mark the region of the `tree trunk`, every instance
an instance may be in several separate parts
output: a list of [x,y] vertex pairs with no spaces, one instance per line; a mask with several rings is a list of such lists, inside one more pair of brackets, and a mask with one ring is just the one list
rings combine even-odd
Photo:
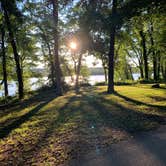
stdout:
[[[130,79],[129,69],[128,66],[127,62],[125,62],[124,75],[126,76],[124,78],[128,80]],[[125,61],[126,61],[126,60],[125,59]]]
[[61,72],[59,59],[58,48],[59,47],[58,44],[58,0],[52,0],[53,8],[53,12],[54,28],[54,62],[55,68],[56,84],[56,91],[57,95],[62,95],[62,90],[61,79],[61,75],[62,73]]
[[71,69],[69,68],[68,63],[67,65],[65,61],[63,62],[65,67],[67,71],[69,76],[71,77],[71,81],[74,82],[74,80]]
[[8,11],[6,9],[6,4],[4,4],[3,0],[1,3],[2,5],[2,9],[3,7],[5,19],[7,26],[8,29],[10,42],[13,50],[15,62],[16,64],[16,70],[18,82],[18,87],[19,85],[18,89],[19,95],[19,99],[22,99],[24,94],[23,86],[23,82],[21,69],[20,64],[19,55],[17,51],[17,48],[14,37],[11,26],[10,20],[8,15]]
[[8,95],[8,87],[7,78],[6,63],[6,56],[5,52],[6,54],[5,49],[4,43],[5,31],[3,27],[1,29],[1,39],[2,45],[1,43],[2,49],[2,62],[3,66],[2,64],[3,68],[2,66],[3,70],[3,77],[4,87],[5,97],[9,96]]
[[141,79],[143,79],[144,78],[143,65],[140,59],[139,64],[139,66]]
[[51,73],[51,77],[52,85],[55,85],[54,72],[54,67],[53,58],[51,53],[51,49],[49,44],[46,40],[46,42],[49,54],[50,68]]
[[133,82],[134,80],[132,69],[133,68],[129,65],[131,64],[128,64],[128,68],[130,77],[129,80],[130,78]]
[[104,71],[105,79],[105,83],[106,85],[108,81],[107,78],[107,67],[104,67]]
[[161,61],[160,52],[158,53],[159,55],[158,54],[157,65],[157,79],[160,80],[160,70],[161,66],[160,61]]
[[153,77],[156,82],[158,80],[157,73],[157,58],[155,54],[154,46],[153,31],[153,24],[151,20],[149,33],[150,39],[152,52],[153,62]]
[[166,61],[163,61],[161,65],[161,70],[163,79],[166,83]]
[[117,0],[113,0],[112,13],[111,18],[112,16],[112,24],[110,30],[110,45],[108,57],[109,58],[108,73],[108,93],[113,93],[114,91],[114,57],[115,45],[114,47],[115,43],[116,27],[116,25],[115,20],[117,4]]
[[[105,80],[105,84],[107,84],[108,79],[107,78],[108,74],[107,76],[107,68],[108,68],[105,63],[103,57],[102,59],[101,57],[102,63],[102,64],[104,72]],[[102,57],[102,55],[100,56]]]
[[148,74],[149,70],[148,72],[148,59],[147,55],[146,42],[145,34],[144,34],[143,30],[140,31],[141,41],[142,39],[141,43],[143,51],[144,66],[145,78],[147,81],[149,79]]
[[157,67],[157,59],[155,55],[154,51],[152,52],[153,60],[153,77],[156,82],[158,80]]
[[81,67],[82,57],[82,53],[80,53],[78,63],[76,75],[76,79],[75,88],[77,94],[79,91],[79,79]]

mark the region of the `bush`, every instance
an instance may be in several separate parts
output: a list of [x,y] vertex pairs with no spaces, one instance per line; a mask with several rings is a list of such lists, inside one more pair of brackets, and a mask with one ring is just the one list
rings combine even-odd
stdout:
[[98,82],[94,84],[96,85],[94,86],[104,86],[108,84],[104,82]]
[[11,103],[15,103],[19,101],[19,99],[15,96],[9,96],[7,97],[0,97],[0,105],[8,104]]
[[91,86],[91,83],[90,85],[87,81],[86,83],[80,83],[80,86],[83,87],[87,87]]
[[132,85],[138,83],[136,81],[130,80],[124,80],[126,81],[121,81],[115,82],[115,85]]
[[151,79],[148,80],[144,79],[140,79],[138,82],[141,84],[147,84],[154,83],[157,82]]
[[72,89],[72,87],[68,84],[64,82],[63,83],[62,88],[63,86],[63,91],[66,92]]
[[36,90],[34,90],[38,92],[45,91],[49,90],[53,88],[53,86],[45,85],[41,87]]

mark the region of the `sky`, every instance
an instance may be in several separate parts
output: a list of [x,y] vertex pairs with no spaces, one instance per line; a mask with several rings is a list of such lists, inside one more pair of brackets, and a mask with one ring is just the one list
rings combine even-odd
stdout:
[[[84,58],[85,60],[86,65],[91,68],[92,67],[102,67],[102,63],[100,59],[96,59],[93,55],[90,55]],[[95,66],[94,64],[95,61]]]

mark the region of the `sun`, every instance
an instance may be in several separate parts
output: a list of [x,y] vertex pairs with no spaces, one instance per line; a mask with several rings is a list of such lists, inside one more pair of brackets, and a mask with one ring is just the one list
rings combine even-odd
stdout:
[[70,48],[74,50],[77,48],[77,44],[74,42],[70,42]]

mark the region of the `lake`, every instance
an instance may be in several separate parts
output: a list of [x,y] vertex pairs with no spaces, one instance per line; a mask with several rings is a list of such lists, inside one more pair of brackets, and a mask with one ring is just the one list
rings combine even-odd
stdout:
[[[40,80],[37,78],[31,78],[29,79],[30,83],[31,90],[35,90],[48,83],[47,77],[43,77],[45,78],[42,78],[42,81],[40,78]],[[90,75],[88,79],[89,83],[92,85],[94,85],[96,83],[105,81],[105,76],[103,75]],[[17,86],[16,82],[12,81],[8,84],[9,96],[14,96],[16,94],[17,90]],[[0,87],[0,97],[4,96],[3,86],[1,84]],[[140,76],[140,74],[135,73],[134,75],[133,73],[134,80],[138,80],[138,79]],[[67,77],[66,76],[65,81],[70,84],[71,82],[71,77]]]

